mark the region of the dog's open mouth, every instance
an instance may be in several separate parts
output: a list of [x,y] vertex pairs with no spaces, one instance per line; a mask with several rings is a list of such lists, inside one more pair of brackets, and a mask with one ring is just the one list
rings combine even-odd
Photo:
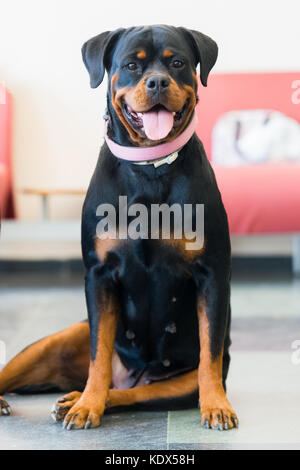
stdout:
[[151,140],[155,141],[164,139],[170,134],[172,130],[177,128],[181,125],[185,118],[187,113],[189,100],[187,100],[182,109],[176,112],[169,111],[165,106],[159,104],[144,112],[136,112],[123,100],[123,112],[126,119],[134,130]]

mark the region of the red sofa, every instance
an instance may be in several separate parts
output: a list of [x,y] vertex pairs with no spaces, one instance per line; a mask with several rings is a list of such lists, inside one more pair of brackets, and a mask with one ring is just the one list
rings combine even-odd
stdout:
[[12,191],[11,182],[11,128],[12,106],[12,96],[0,82],[0,202],[1,218],[13,215],[12,214],[11,199],[11,189]]
[[[258,165],[238,167],[234,168],[214,166],[216,177],[228,215],[231,234],[294,233],[300,233],[300,164],[282,164],[278,165]],[[300,122],[300,104],[293,104],[292,97],[296,90],[292,88],[292,84],[300,80],[300,72],[289,73],[212,74],[209,78],[207,89],[199,85],[199,103],[197,107],[198,121],[198,127],[197,132],[203,143],[209,159],[211,158],[211,136],[212,130],[217,120],[223,113],[234,110],[251,109],[271,109],[280,111]],[[300,258],[300,245],[299,237],[296,246]]]

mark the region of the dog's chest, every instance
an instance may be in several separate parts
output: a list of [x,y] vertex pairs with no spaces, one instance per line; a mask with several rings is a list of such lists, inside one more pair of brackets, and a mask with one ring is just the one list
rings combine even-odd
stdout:
[[[137,269],[136,276],[131,277],[132,283],[126,279],[123,286],[122,307],[122,312],[119,323],[116,340],[116,348],[123,362],[127,368],[141,369],[145,367],[150,368],[152,376],[161,376],[175,370],[196,367],[199,356],[199,345],[196,306],[196,290],[192,279],[175,266],[160,263],[152,269],[145,270]],[[131,264],[130,273],[134,272],[135,266]]]

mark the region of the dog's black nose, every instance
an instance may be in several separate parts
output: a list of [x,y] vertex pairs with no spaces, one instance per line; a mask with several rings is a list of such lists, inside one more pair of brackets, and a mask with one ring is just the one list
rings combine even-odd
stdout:
[[167,90],[170,84],[170,78],[166,75],[158,74],[160,75],[153,75],[147,79],[146,84],[146,86],[149,92],[156,93],[165,92],[163,91]]

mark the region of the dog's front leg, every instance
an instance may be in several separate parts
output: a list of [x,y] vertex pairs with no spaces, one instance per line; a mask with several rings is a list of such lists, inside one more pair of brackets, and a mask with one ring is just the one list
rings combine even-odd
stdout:
[[226,396],[223,384],[223,357],[225,334],[229,311],[229,280],[226,279],[226,275],[223,276],[219,273],[222,282],[218,282],[218,278],[214,276],[211,277],[206,290],[205,297],[199,297],[197,310],[198,314],[200,345],[200,359],[198,373],[199,392],[201,415],[201,424],[206,428],[225,430],[238,426],[238,419]]
[[117,326],[119,310],[118,287],[112,273],[106,266],[96,265],[88,274],[86,278],[86,295],[91,335],[91,356],[88,380],[85,389],[80,398],[67,414],[64,420],[64,427],[68,429],[94,428],[100,426],[100,420],[105,408],[112,376],[112,355]]

